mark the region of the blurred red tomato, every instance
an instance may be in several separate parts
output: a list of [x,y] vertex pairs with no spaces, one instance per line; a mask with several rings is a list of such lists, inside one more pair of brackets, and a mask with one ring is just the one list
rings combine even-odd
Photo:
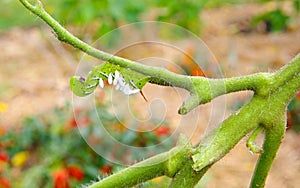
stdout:
[[76,128],[77,126],[77,124],[75,118],[73,118],[68,122],[68,126],[72,128]]
[[73,165],[75,166],[70,166],[67,168],[69,176],[70,176],[75,179],[79,181],[82,181],[84,177],[84,173],[81,168],[78,168],[80,167]]
[[64,169],[61,169],[57,171],[53,174],[54,186],[54,188],[70,188],[69,175],[67,170],[63,168]]
[[12,187],[10,186],[10,182],[7,178],[3,177],[0,177],[0,188],[8,188]]
[[73,117],[70,121],[69,119],[68,126],[68,127],[72,128],[76,128],[77,126],[77,125],[81,127],[84,127],[90,124],[91,122],[89,117],[83,117],[85,118],[81,118],[77,120],[74,118]]
[[183,61],[183,67],[190,75],[195,76],[205,76],[204,72],[202,70],[194,60],[193,58],[195,54],[195,51],[193,47],[188,47],[184,55]]
[[5,129],[4,125],[0,125],[0,136],[4,136],[6,133],[6,127]]
[[0,153],[0,161],[4,162],[8,162],[9,160],[9,159],[8,155],[4,154],[5,153]]
[[191,69],[191,73],[189,73],[193,76],[201,76],[205,77],[205,75],[201,68],[197,66],[195,66]]
[[99,169],[102,174],[110,174],[112,170],[112,166],[106,165],[102,166],[99,168]]
[[155,130],[156,135],[160,136],[164,136],[165,134],[165,136],[170,134],[170,129],[168,127],[164,126],[161,126]]
[[184,54],[183,60],[183,64],[187,66],[189,66],[193,64],[194,62],[193,58],[195,51],[194,47],[191,46],[187,48]]

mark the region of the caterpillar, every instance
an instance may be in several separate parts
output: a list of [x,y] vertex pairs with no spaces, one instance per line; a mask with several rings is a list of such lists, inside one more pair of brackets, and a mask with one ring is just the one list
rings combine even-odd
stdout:
[[138,73],[127,68],[124,68],[117,65],[112,64],[108,62],[103,63],[103,64],[96,66],[91,70],[86,78],[79,76],[75,76],[71,77],[70,82],[70,88],[72,92],[76,95],[81,97],[86,96],[94,92],[94,91],[98,85],[102,88],[104,88],[104,81],[107,80],[108,84],[115,86],[115,89],[120,91],[126,95],[132,95],[140,92],[143,97],[147,101],[141,90],[144,86],[150,79],[150,76],[146,76],[142,74]]

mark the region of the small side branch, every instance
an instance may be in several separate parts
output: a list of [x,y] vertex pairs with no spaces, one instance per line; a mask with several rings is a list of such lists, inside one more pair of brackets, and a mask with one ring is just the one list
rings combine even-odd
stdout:
[[262,126],[258,126],[252,133],[248,139],[247,142],[247,146],[253,154],[261,154],[263,151],[261,147],[257,145],[256,141],[255,141],[260,132],[264,129],[263,128]]

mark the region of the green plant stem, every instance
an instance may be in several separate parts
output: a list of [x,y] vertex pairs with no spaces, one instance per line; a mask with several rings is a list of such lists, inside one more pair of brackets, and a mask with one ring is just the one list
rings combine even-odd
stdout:
[[220,125],[207,134],[202,138],[200,143],[195,147],[194,154],[192,157],[194,162],[193,166],[194,170],[199,171],[208,166],[211,165],[220,159],[234,147],[244,136],[257,127],[259,120],[259,115],[263,107],[260,103],[264,101],[259,97],[253,97],[253,99],[246,105],[232,115],[227,119]]
[[[278,122],[286,121],[287,120],[281,117],[286,113],[286,107],[291,99],[300,88],[300,73],[295,73],[293,77],[290,77],[290,80],[286,80],[285,84],[277,88],[269,87],[266,95],[260,92],[255,94],[251,101],[240,109],[240,110],[232,115],[219,126],[206,135],[197,146],[192,157],[194,161],[194,169],[199,171],[207,166],[212,164],[220,159],[234,147],[242,137],[243,137],[248,133],[253,130],[259,125],[263,125],[264,129],[270,134],[272,133],[274,142],[271,142],[267,137],[263,148],[269,150],[262,155],[262,156],[269,154],[264,154],[270,152],[271,154],[275,151],[275,155],[283,135],[282,129],[285,129],[285,124],[282,123],[278,125]],[[300,64],[299,55],[298,58],[292,60],[285,68],[287,70],[294,71],[294,69],[290,69],[290,66],[293,67]],[[258,166],[265,166],[266,170],[270,168],[273,158],[268,158],[269,161],[262,164],[258,161]],[[283,74],[285,70],[274,73],[275,76]],[[265,176],[260,178],[265,180]],[[261,181],[257,184],[262,185]]]
[[149,164],[147,164],[147,166],[140,167],[132,166],[123,170],[118,172],[118,173],[111,175],[104,179],[89,186],[89,188],[103,188],[130,187],[139,183],[141,183],[159,176],[163,176],[164,175],[165,167],[165,158],[161,159],[157,159],[161,156],[156,157],[156,159],[160,160],[164,160],[164,162],[156,163],[158,161],[152,160],[148,160]]
[[300,53],[298,53],[291,61],[290,63],[283,67],[272,76],[272,82],[273,80],[272,86],[275,88],[281,87],[280,86],[285,84],[287,80],[289,80],[298,75],[299,75],[300,71]]
[[285,132],[286,122],[285,115],[283,115],[281,119],[281,122],[274,122],[272,129],[269,129],[265,131],[265,138],[263,148],[263,152],[260,156],[258,161],[256,167],[250,186],[252,188],[263,188],[270,168],[278,150]]
[[209,166],[203,169],[199,172],[196,172],[192,167],[192,161],[187,161],[187,162],[183,167],[174,177],[169,186],[171,188],[192,188],[196,186],[194,185],[197,185],[199,181],[207,171],[209,168]]
[[209,102],[213,99],[221,95],[228,93],[245,90],[251,90],[257,93],[265,91],[264,87],[268,87],[271,77],[272,79],[272,74],[268,73],[256,73],[258,74],[246,75],[248,76],[230,78],[218,79],[214,79],[202,77],[191,77],[192,87],[190,90],[191,92],[191,96],[184,103],[179,110],[179,114],[185,114],[189,112],[200,104],[204,104]]
[[89,186],[89,188],[102,188],[129,187],[141,183],[159,176],[163,176],[164,175],[172,178],[176,175],[178,171],[180,171],[185,163],[189,161],[191,163],[191,159],[188,154],[190,153],[188,146],[178,146],[173,148],[169,151],[155,156],[148,159],[140,162],[106,178]]
[[[289,102],[295,94],[296,92],[300,90],[300,73],[295,73],[293,77],[278,89],[267,99],[268,104],[262,114],[261,122],[263,125],[265,130],[265,139],[263,147],[263,152],[260,157],[257,163],[256,167],[251,183],[250,188],[260,188],[264,187],[267,176],[270,168],[278,150],[285,132],[286,126],[286,108]],[[300,64],[300,60],[296,58],[292,60],[292,61],[286,68],[292,72],[294,71],[294,69],[290,69],[289,66],[294,67]],[[286,72],[279,71],[277,74],[282,74],[286,75]]]

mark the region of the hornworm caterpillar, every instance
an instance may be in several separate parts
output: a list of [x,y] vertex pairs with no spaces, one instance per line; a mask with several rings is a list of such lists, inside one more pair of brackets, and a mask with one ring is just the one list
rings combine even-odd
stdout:
[[95,90],[98,85],[102,88],[104,87],[104,80],[108,79],[108,83],[114,85],[116,89],[122,92],[126,95],[131,95],[140,92],[144,98],[145,98],[141,90],[144,86],[150,79],[150,76],[146,76],[126,68],[121,67],[117,65],[112,64],[108,62],[106,62],[98,66],[93,67],[92,71],[90,71],[86,79],[82,77],[74,76],[70,79],[70,87],[73,93],[78,96],[86,96],[90,94]]

